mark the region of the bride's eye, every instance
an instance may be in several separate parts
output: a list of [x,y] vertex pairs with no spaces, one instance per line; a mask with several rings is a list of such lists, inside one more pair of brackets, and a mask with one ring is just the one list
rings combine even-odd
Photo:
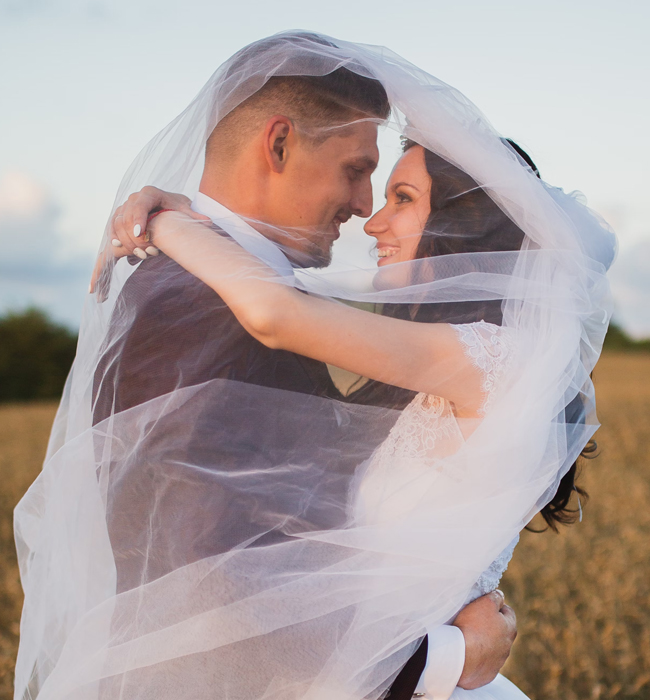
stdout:
[[398,203],[402,203],[411,202],[412,198],[404,192],[398,192],[400,191],[396,192],[396,196]]

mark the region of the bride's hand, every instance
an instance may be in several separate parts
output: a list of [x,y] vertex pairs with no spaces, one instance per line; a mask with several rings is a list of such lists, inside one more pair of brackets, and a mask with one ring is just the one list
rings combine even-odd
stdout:
[[111,238],[124,242],[132,234],[136,239],[144,234],[149,215],[157,210],[164,209],[174,210],[192,217],[198,217],[191,209],[191,200],[183,195],[164,191],[152,186],[147,186],[138,192],[131,194],[124,204],[116,209],[111,224]]
[[158,251],[155,246],[150,245],[144,238],[148,218],[153,212],[163,209],[173,210],[191,217],[203,219],[207,218],[193,212],[191,208],[191,200],[183,195],[164,191],[152,186],[147,186],[138,192],[131,194],[124,204],[117,208],[111,221],[111,243],[113,247],[113,256],[118,257],[134,254],[143,260],[149,255],[157,255]]
[[145,221],[146,230],[140,232],[123,226],[115,235],[113,248],[117,256],[134,255],[144,260],[149,255],[158,255],[159,249],[155,245],[162,235],[166,238],[186,229],[191,220],[197,220],[203,222],[210,222],[209,218],[191,211],[180,212],[176,210],[163,210],[149,217],[149,222]]
[[[116,209],[111,220],[110,233],[110,244],[99,256],[92,274],[89,292],[94,293],[97,289],[99,280],[105,277],[102,287],[106,287],[110,278],[110,270],[114,259],[134,254],[144,260],[149,255],[158,255],[158,249],[145,240],[143,235],[150,213],[160,209],[172,209],[196,219],[204,220],[208,218],[193,212],[190,199],[180,194],[167,192],[152,186],[147,186],[138,192],[131,194],[124,204]],[[100,296],[105,297],[107,293],[105,289]]]

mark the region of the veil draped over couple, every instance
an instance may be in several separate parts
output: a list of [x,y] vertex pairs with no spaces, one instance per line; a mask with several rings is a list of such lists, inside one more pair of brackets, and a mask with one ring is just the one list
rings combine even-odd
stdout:
[[[16,535],[25,600],[16,673],[16,700],[179,700],[405,700],[414,694],[434,699],[505,700],[526,697],[499,672],[515,635],[514,615],[496,589],[522,530],[539,511],[551,525],[569,518],[577,460],[597,429],[592,374],[611,315],[606,273],[615,255],[615,235],[576,197],[544,183],[527,154],[500,135],[464,95],[384,48],[354,44],[307,32],[287,32],[250,44],[220,67],[186,110],[146,146],[123,178],[104,237],[82,323],[77,354],[55,422],[43,471],[16,508]],[[397,160],[385,188],[385,203],[373,204],[371,176],[379,161],[378,136],[400,138],[403,150],[383,149],[382,162]],[[345,225],[353,216],[367,219],[364,234]],[[377,260],[358,255],[361,248],[373,238]]]

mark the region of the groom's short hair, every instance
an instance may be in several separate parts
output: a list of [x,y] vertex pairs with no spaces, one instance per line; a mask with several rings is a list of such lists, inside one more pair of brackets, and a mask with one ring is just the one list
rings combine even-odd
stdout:
[[[231,110],[218,123],[207,141],[207,155],[234,155],[272,114],[282,114],[293,120],[302,133],[315,142],[322,141],[335,132],[328,132],[325,127],[343,124],[358,118],[388,119],[390,107],[386,91],[380,81],[344,67],[338,67],[323,75],[306,75],[272,76],[254,93]],[[259,76],[259,67],[289,44],[299,45],[308,49],[298,59],[302,58],[309,69],[314,71],[314,62],[328,60],[318,56],[318,46],[335,46],[319,35],[303,33],[281,35],[256,42],[235,55],[225,75],[224,84],[230,80],[234,94],[247,81],[247,73]]]

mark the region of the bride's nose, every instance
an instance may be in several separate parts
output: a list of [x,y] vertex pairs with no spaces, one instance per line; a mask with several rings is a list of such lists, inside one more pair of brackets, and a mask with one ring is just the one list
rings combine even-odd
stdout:
[[384,207],[373,215],[364,225],[364,231],[367,235],[375,237],[388,230],[388,221],[385,215],[385,207]]

